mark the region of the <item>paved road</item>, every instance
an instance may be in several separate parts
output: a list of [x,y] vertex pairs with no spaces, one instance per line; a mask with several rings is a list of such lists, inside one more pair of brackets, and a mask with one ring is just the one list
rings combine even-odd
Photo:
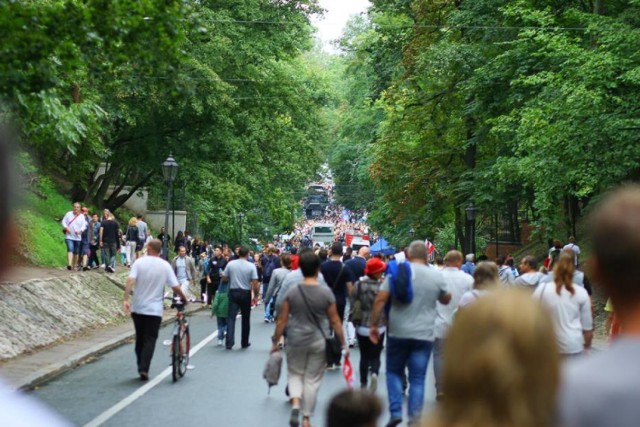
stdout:
[[[279,385],[273,388],[269,396],[261,373],[267,357],[274,326],[262,323],[262,305],[252,312],[251,348],[244,350],[236,349],[229,351],[217,346],[217,339],[212,336],[216,322],[204,311],[191,316],[192,349],[204,340],[211,339],[190,359],[194,369],[187,372],[186,376],[174,384],[168,374],[169,348],[161,343],[171,335],[171,326],[162,327],[150,373],[151,379],[147,384],[141,383],[137,377],[133,344],[127,344],[89,363],[66,374],[34,391],[36,395],[77,425],[85,425],[97,420],[100,415],[110,411],[103,425],[123,427],[128,426],[203,425],[281,427],[288,422],[289,406],[284,393],[286,374],[285,369]],[[316,413],[312,420],[315,426],[324,426],[324,411],[331,396],[346,386],[340,370],[326,372],[321,388]],[[427,401],[433,402],[434,394],[430,372],[427,389]],[[386,404],[386,389],[382,372],[379,394]],[[360,358],[356,348],[352,353],[354,368]],[[381,424],[388,419],[386,413],[381,420]],[[239,343],[239,330],[235,342]]]

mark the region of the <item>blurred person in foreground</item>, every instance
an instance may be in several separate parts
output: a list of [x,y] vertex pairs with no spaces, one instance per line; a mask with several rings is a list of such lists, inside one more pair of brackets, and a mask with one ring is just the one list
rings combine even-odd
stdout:
[[[0,379],[0,426],[23,427],[41,426],[54,427],[64,427],[73,425],[42,404],[36,399],[12,388]],[[10,151],[8,135],[0,128],[0,245],[9,252],[17,250],[18,236],[14,220],[14,194],[19,187],[13,169],[13,157]],[[4,278],[10,268],[10,257],[0,257],[0,278]]]
[[349,355],[334,295],[330,288],[319,284],[320,259],[313,252],[306,250],[301,252],[299,259],[299,268],[304,276],[303,281],[288,289],[278,316],[276,329],[272,341],[272,353],[280,350],[278,344],[286,328],[287,332],[286,350],[288,377],[288,388],[291,398],[292,408],[289,423],[291,427],[300,426],[300,412],[303,416],[302,423],[303,427],[310,427],[310,418],[314,412],[319,388],[321,384],[327,362],[325,341],[330,332],[330,327],[333,328],[343,348],[343,354]]
[[592,255],[590,268],[595,282],[599,283],[610,297],[621,323],[624,327],[621,333],[608,349],[589,356],[570,361],[565,367],[559,403],[560,420],[558,425],[565,427],[594,427],[606,426],[625,427],[638,426],[640,418],[640,365],[638,361],[640,357],[640,277],[637,270],[640,263],[640,185],[629,185],[616,190],[606,196],[594,212],[589,229],[591,233]]
[[327,410],[326,427],[376,427],[378,419],[382,412],[382,407],[378,398],[374,395],[363,391],[346,390],[335,395],[331,400]]
[[444,356],[442,379],[444,396],[434,412],[423,422],[423,427],[454,427],[463,426],[486,427],[552,427],[559,376],[559,357],[552,322],[544,310],[525,293],[509,290],[501,290],[486,296],[458,313],[448,333]]
[[590,297],[585,289],[572,282],[575,268],[573,252],[569,249],[562,251],[554,265],[554,281],[539,285],[532,297],[543,304],[553,319],[559,350],[562,355],[566,357],[579,355],[590,349],[593,333],[593,323]]

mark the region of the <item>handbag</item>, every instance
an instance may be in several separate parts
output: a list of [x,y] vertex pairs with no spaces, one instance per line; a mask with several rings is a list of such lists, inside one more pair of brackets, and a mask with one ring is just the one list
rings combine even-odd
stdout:
[[331,365],[339,363],[341,359],[342,354],[342,350],[341,345],[335,335],[331,337],[327,337],[320,323],[314,313],[313,313],[301,288],[304,285],[298,285],[298,288],[301,295],[309,313],[310,312],[315,324],[320,331],[322,335],[325,340],[325,351],[327,364]]

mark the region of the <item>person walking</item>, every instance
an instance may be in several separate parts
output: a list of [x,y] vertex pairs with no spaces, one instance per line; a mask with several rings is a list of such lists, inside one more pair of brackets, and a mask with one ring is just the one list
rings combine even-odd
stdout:
[[[353,286],[356,280],[350,268],[342,263],[341,259],[343,254],[343,249],[340,243],[336,242],[331,245],[331,255],[329,259],[321,264],[321,271],[324,278],[331,288],[334,294],[339,315],[342,323],[344,320],[347,302],[347,298],[351,293]],[[339,366],[340,361],[336,360],[335,365]],[[334,364],[330,364],[329,368],[333,368]]]
[[387,383],[390,417],[387,427],[394,427],[402,423],[403,379],[406,367],[409,372],[409,385],[408,414],[410,423],[416,423],[422,414],[426,373],[433,344],[436,312],[436,301],[447,305],[452,298],[440,271],[429,267],[427,249],[423,241],[413,241],[409,247],[408,254],[412,276],[411,283],[414,298],[408,303],[400,301],[391,293],[390,276],[386,276],[376,299],[370,320],[370,339],[375,345],[380,342],[378,323],[384,307],[387,303],[392,302],[389,314],[386,360]]
[[240,310],[242,318],[241,349],[246,349],[251,345],[249,341],[250,333],[250,317],[251,311],[252,291],[256,296],[259,291],[258,273],[254,263],[248,260],[249,250],[247,247],[241,246],[238,251],[239,258],[231,261],[227,264],[222,277],[222,282],[229,282],[229,313],[225,346],[227,350],[231,350],[235,343],[235,332],[236,316]]
[[300,413],[302,413],[302,427],[310,427],[310,419],[314,411],[318,392],[324,373],[326,364],[325,337],[329,335],[329,324],[330,324],[343,348],[343,354],[348,355],[348,350],[337,309],[335,297],[331,290],[319,285],[317,278],[320,267],[320,260],[313,252],[303,251],[299,258],[299,267],[304,277],[303,282],[290,288],[285,296],[278,318],[275,332],[272,338],[272,353],[280,350],[278,343],[287,327],[287,344],[286,349],[288,376],[288,386],[292,407],[289,425],[295,427],[300,426]]
[[171,267],[176,275],[181,286],[184,294],[188,296],[190,302],[195,300],[195,299],[189,289],[190,284],[195,284],[195,280],[197,279],[197,272],[193,261],[191,257],[187,255],[187,250],[185,246],[180,246],[178,249],[178,255],[174,257],[171,263]]
[[568,243],[563,247],[563,251],[568,249],[574,252],[574,264],[576,268],[578,267],[579,263],[579,255],[581,254],[581,250],[579,246],[575,243],[576,240],[574,236],[570,236],[568,240]]
[[482,261],[477,264],[473,277],[474,280],[473,289],[464,293],[457,304],[458,309],[461,309],[473,303],[491,292],[496,290],[501,286],[501,282],[499,276],[497,264],[490,261]]
[[[169,263],[160,258],[162,244],[161,240],[153,239],[147,246],[147,255],[134,264],[129,274],[125,290],[123,303],[125,312],[131,313],[136,333],[135,351],[137,360],[138,373],[141,380],[146,381],[149,377],[149,371],[162,318],[164,286],[168,285],[186,304],[186,297],[182,290],[175,274]],[[132,304],[128,302],[133,289],[134,291]]]
[[441,400],[444,395],[442,384],[442,356],[448,329],[450,328],[455,312],[462,297],[465,293],[472,290],[474,281],[472,277],[461,270],[463,258],[461,253],[453,249],[447,253],[444,259],[445,267],[442,271],[442,276],[451,295],[451,301],[447,305],[436,302],[436,311],[433,358],[433,363],[436,391],[436,400]]
[[115,273],[116,257],[120,246],[119,225],[115,220],[112,213],[107,210],[105,219],[101,222],[100,231],[100,246],[104,251],[103,263],[105,264],[105,272],[111,273]]
[[128,224],[125,235],[126,249],[126,263],[129,268],[135,262],[137,250],[139,235],[139,231],[137,225],[137,217],[132,217],[128,222]]
[[380,356],[383,348],[384,336],[386,332],[386,319],[384,315],[379,316],[377,326],[380,337],[376,345],[369,338],[369,326],[372,310],[381,285],[381,278],[386,269],[386,265],[380,258],[371,258],[366,263],[363,275],[355,284],[351,297],[351,317],[356,329],[356,337],[360,351],[359,371],[361,388],[366,390],[368,383],[369,371],[371,375],[370,392],[375,393],[377,389],[380,366]]
[[264,298],[265,316],[265,323],[273,323],[275,311],[275,301],[277,297],[286,276],[291,271],[292,259],[290,254],[284,253],[280,259],[282,267],[276,268],[273,272],[267,288],[267,293]]
[[142,252],[147,240],[147,236],[149,232],[149,228],[142,215],[137,215],[138,242],[138,244],[136,247],[136,257],[138,258],[142,256]]
[[[443,357],[442,385],[445,395],[425,421],[421,427],[456,427],[463,426],[486,427],[506,426],[513,427],[552,427],[558,386],[560,381],[560,363],[551,320],[540,306],[532,301],[530,295],[510,289],[497,291],[485,297],[459,313],[448,332]],[[597,426],[612,426],[616,423]]]
[[533,297],[541,302],[549,312],[554,321],[559,350],[564,357],[579,355],[590,348],[593,334],[593,323],[590,298],[585,288],[572,284],[572,279],[575,269],[573,251],[564,249],[554,264],[554,282],[545,282],[534,292]]
[[533,255],[528,255],[523,257],[519,266],[520,268],[520,275],[515,280],[513,285],[518,288],[527,290],[532,293],[536,290],[539,284],[543,279],[545,275],[539,272],[538,271],[538,261]]
[[81,235],[80,253],[77,266],[78,270],[88,271],[90,269],[88,266],[88,261],[90,253],[90,245],[89,234],[91,226],[91,220],[89,216],[89,212],[87,207],[82,207],[81,212],[82,210],[83,219],[86,223],[86,226]]
[[67,270],[71,270],[77,266],[81,248],[82,233],[86,230],[87,224],[84,216],[81,211],[81,204],[77,202],[73,204],[73,209],[65,214],[61,222],[63,232],[65,236],[65,241],[67,249]]
[[99,243],[100,223],[99,218],[97,213],[93,213],[91,222],[89,225],[89,231],[90,255],[88,263],[88,266],[96,269],[100,267],[100,260],[98,259]]
[[[226,267],[227,263],[220,246],[216,246],[209,261],[209,265],[207,281],[207,304],[211,305],[217,291],[220,285],[222,277],[222,273]],[[228,316],[224,316],[225,322]]]

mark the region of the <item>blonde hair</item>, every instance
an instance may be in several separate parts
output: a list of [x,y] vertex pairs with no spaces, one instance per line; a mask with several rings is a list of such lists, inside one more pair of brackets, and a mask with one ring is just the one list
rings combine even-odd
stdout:
[[500,282],[497,264],[491,261],[483,261],[478,263],[474,271],[473,277],[474,279],[474,289],[490,289],[499,287]]
[[551,426],[559,380],[559,355],[551,319],[530,296],[513,290],[492,293],[459,312],[448,334],[444,347],[443,384],[444,397],[434,415],[425,423],[425,427],[546,427]]
[[134,227],[132,226],[137,226],[137,219],[136,217],[132,217],[128,222],[128,225]]

